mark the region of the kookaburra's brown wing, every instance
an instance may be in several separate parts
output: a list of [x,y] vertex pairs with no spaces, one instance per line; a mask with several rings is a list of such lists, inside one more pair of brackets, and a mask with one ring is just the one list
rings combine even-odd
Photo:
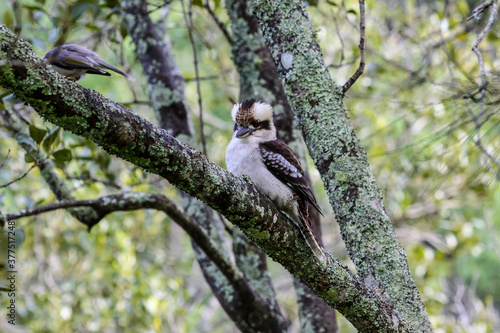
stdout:
[[308,202],[321,214],[321,210],[309,185],[306,179],[298,158],[291,148],[283,142],[279,140],[274,140],[260,143],[260,151],[265,165],[270,172],[277,178],[292,189],[303,202]]
[[289,187],[294,193],[297,198],[299,221],[296,221],[302,233],[310,247],[319,259],[328,258],[323,251],[319,241],[313,232],[309,218],[308,205],[308,201],[321,215],[321,211],[317,203],[313,193],[306,179],[297,156],[290,147],[280,140],[274,140],[272,141],[262,142],[259,147],[264,163],[267,168],[276,178]]

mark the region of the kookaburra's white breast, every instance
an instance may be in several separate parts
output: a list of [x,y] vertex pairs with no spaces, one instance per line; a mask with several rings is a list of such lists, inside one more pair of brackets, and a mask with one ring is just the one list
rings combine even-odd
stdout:
[[226,157],[227,170],[236,175],[248,175],[250,178],[263,194],[267,196],[277,205],[279,209],[290,212],[295,210],[294,206],[293,193],[289,187],[279,180],[269,171],[265,165],[259,148],[259,144],[255,142],[244,142],[248,140],[233,139],[228,146]]

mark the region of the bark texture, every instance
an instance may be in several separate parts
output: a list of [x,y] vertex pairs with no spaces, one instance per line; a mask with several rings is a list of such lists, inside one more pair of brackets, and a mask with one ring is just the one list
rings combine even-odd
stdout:
[[21,99],[28,103],[45,119],[74,133],[88,138],[110,153],[128,161],[150,172],[160,175],[179,188],[200,199],[225,216],[236,225],[264,251],[312,289],[330,305],[335,307],[361,332],[383,332],[418,331],[406,325],[387,304],[337,260],[333,259],[330,265],[324,265],[314,256],[298,230],[291,221],[278,212],[269,199],[256,190],[255,186],[246,177],[236,177],[207,160],[205,156],[175,139],[165,131],[151,124],[124,106],[117,104],[94,91],[83,88],[56,73],[36,56],[28,43],[17,38],[4,26],[0,26],[0,85],[14,93]]
[[[73,200],[74,198],[64,181],[56,172],[54,162],[46,157],[44,153],[38,150],[36,144],[33,139],[23,132],[23,127],[12,115],[12,110],[5,110],[0,116],[4,122],[4,126],[9,129],[11,134],[22,148],[29,154],[38,158],[36,162],[42,177],[58,200]],[[79,207],[77,208],[69,208],[68,211],[71,215],[79,221],[87,226],[89,231],[100,220],[100,216],[93,208],[85,207]],[[6,108],[15,107],[12,105]]]
[[[302,165],[306,168],[305,154],[303,140],[294,120],[294,116],[276,69],[274,62],[260,30],[257,19],[251,12],[248,1],[240,0],[228,0],[226,4],[231,24],[232,34],[232,56],[240,76],[240,101],[253,98],[273,105],[274,115],[273,119],[277,130],[278,138],[290,145],[301,158]],[[337,326],[335,314],[335,310],[330,307],[307,287],[295,280],[294,285],[296,289],[301,332],[316,332],[333,333],[337,332]],[[313,230],[317,238],[321,241],[320,214],[309,204],[309,211]],[[309,184],[309,177],[306,172]]]
[[292,106],[312,157],[322,177],[350,256],[356,266],[357,272],[365,284],[378,292],[414,330],[430,332],[432,328],[419,294],[408,268],[406,254],[399,244],[390,221],[385,211],[381,195],[369,166],[367,158],[351,125],[342,101],[342,88],[334,84],[324,63],[320,48],[315,39],[303,1],[273,2],[257,0],[252,3],[254,9]]
[[146,76],[148,85],[148,93],[151,104],[156,113],[160,127],[168,130],[171,135],[175,137],[181,134],[191,136],[193,131],[190,125],[190,119],[183,89],[183,77],[174,60],[168,35],[159,33],[158,28],[150,18],[146,1],[137,0],[137,1],[128,0],[122,2],[124,16],[128,31],[136,46],[136,53]]
[[[238,328],[245,332],[275,332],[286,331],[287,323],[279,309],[267,270],[265,259],[260,250],[238,231],[233,232],[241,237],[236,237],[235,255],[238,267],[247,284],[243,286],[232,283],[198,245],[196,239],[191,240],[198,263],[208,284],[226,312]],[[191,121],[185,99],[183,78],[173,56],[168,34],[151,21],[146,1],[123,1],[123,5],[127,27],[136,47],[136,52],[144,70],[148,83],[148,92],[161,127],[179,139],[190,143],[194,142]],[[221,236],[217,227],[218,220],[214,216],[212,210],[200,201],[183,192],[184,208],[190,215],[207,233],[215,243],[221,244]],[[165,95],[173,98],[166,99]]]

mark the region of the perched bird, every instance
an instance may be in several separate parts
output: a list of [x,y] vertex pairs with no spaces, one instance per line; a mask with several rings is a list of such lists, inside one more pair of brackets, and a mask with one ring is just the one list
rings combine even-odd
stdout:
[[230,113],[235,123],[234,132],[226,153],[226,164],[229,171],[236,175],[247,175],[259,189],[262,193],[269,197],[281,211],[285,212],[299,227],[309,246],[320,260],[326,260],[326,256],[313,233],[310,225],[307,202],[311,204],[321,215],[321,210],[317,203],[314,195],[306,179],[297,156],[290,147],[276,138],[276,129],[273,123],[273,111],[270,105],[251,99],[235,105]]
[[109,76],[113,76],[105,70],[104,69],[113,71],[122,75],[132,82],[136,80],[128,74],[120,70],[106,62],[95,53],[81,46],[74,44],[65,44],[51,49],[44,57],[44,62],[52,66],[56,72],[73,81],[77,81],[84,77],[85,73]]

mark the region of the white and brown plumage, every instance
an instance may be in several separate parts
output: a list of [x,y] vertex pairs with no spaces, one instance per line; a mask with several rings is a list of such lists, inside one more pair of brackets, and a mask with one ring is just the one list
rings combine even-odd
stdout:
[[288,214],[300,228],[309,245],[317,257],[324,260],[326,256],[314,235],[310,226],[307,202],[321,213],[320,208],[317,203],[314,195],[306,179],[298,157],[289,146],[276,138],[276,131],[272,117],[272,107],[268,104],[263,103],[250,99],[234,106],[231,113],[235,124],[235,131],[226,153],[226,162],[228,170],[237,175],[247,175],[261,191],[272,200],[278,208]]
[[136,80],[128,74],[111,65],[101,58],[96,53],[76,44],[65,44],[51,49],[44,57],[44,62],[51,65],[58,73],[73,81],[77,81],[84,77],[85,74],[94,74],[108,76],[113,76],[105,70],[113,71],[122,75],[132,82]]

